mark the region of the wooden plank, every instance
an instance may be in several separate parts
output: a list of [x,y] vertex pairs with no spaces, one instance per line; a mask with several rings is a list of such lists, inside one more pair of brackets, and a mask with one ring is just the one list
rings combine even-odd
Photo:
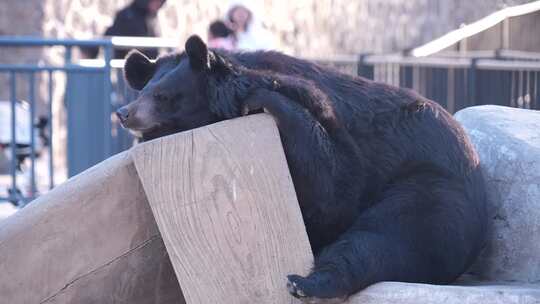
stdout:
[[12,216],[0,222],[0,303],[20,304],[33,303],[79,303],[83,304],[100,303],[166,304],[183,303],[182,295],[164,245],[129,153],[121,153],[89,169],[43,195]]
[[312,254],[277,129],[272,118],[264,113],[223,122],[141,144],[131,150],[136,167],[167,249],[187,303],[299,303],[286,292],[286,275],[292,273],[307,274],[312,261]]

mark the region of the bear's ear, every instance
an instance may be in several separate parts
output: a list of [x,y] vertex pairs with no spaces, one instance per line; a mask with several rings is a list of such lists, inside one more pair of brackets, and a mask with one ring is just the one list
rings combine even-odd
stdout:
[[209,52],[207,47],[200,37],[196,35],[191,35],[188,39],[185,44],[185,50],[190,62],[191,67],[197,70],[201,70],[206,69],[210,67],[209,56]]
[[131,50],[126,57],[124,67],[124,74],[127,81],[130,87],[138,91],[142,90],[149,80],[151,79],[155,72],[156,68],[156,63],[149,60],[150,59],[140,52],[136,50]]

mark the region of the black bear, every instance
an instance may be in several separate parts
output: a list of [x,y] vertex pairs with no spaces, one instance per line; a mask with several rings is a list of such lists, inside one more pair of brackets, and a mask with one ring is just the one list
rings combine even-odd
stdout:
[[375,282],[384,281],[420,282],[442,284],[452,282],[470,266],[483,246],[486,234],[486,203],[484,183],[477,154],[461,127],[441,106],[411,91],[342,74],[334,70],[276,52],[237,53],[209,49],[199,37],[193,36],[186,41],[184,52],[172,54],[151,61],[139,52],[131,52],[125,63],[125,77],[133,88],[140,91],[137,99],[119,110],[117,114],[125,127],[136,131],[145,140],[264,110],[272,115],[276,121],[315,258],[311,273],[306,277],[290,274],[287,286],[291,294],[311,303],[326,301],[339,301]]

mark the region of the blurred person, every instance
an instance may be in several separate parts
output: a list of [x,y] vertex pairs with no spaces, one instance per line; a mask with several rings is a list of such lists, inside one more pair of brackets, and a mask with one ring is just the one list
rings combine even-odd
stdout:
[[250,1],[246,0],[242,1],[236,0],[230,3],[230,7],[226,15],[226,18],[235,34],[236,40],[236,47],[241,50],[253,51],[254,50],[267,50],[275,48],[274,38],[272,33],[264,28],[262,22],[258,17],[261,10],[260,2],[252,0]]
[[[135,0],[130,4],[116,13],[113,24],[105,31],[104,36],[125,36],[148,37],[154,37],[158,36],[158,30],[156,24],[156,19],[158,11],[164,4],[167,0]],[[97,57],[99,49],[95,47],[86,47],[81,49],[85,57],[89,58],[93,58]],[[155,58],[159,55],[157,49],[142,49],[140,51],[150,58]],[[116,59],[121,59],[125,57],[129,51],[125,49],[115,49],[113,57]]]
[[216,20],[210,24],[208,32],[208,46],[211,48],[219,48],[227,50],[231,50],[235,49],[235,41],[234,32],[226,24],[226,23],[220,20]]

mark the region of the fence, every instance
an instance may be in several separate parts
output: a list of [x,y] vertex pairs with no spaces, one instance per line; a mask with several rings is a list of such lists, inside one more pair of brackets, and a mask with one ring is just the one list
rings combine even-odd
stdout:
[[[57,101],[53,96],[54,89],[59,86],[65,86],[61,102],[66,114],[67,137],[65,142],[67,163],[67,175],[72,176],[102,160],[130,146],[134,139],[111,118],[114,111],[134,97],[135,92],[131,91],[123,82],[121,61],[111,59],[114,51],[119,48],[158,48],[168,50],[175,48],[176,43],[167,39],[118,37],[95,40],[66,40],[16,37],[0,37],[0,49],[16,52],[21,48],[62,48],[64,61],[59,65],[37,63],[33,64],[20,64],[0,63],[0,76],[6,77],[9,91],[7,100],[0,100],[0,202],[7,201],[20,205],[25,205],[40,193],[55,186],[55,171],[59,170],[55,163],[55,134],[53,134],[53,106]],[[75,63],[72,59],[74,48],[91,47],[102,50],[104,60],[82,60]],[[28,91],[26,101],[18,96],[23,85]],[[37,118],[36,108],[38,104],[47,109]],[[36,94],[36,86],[45,88],[46,94]],[[59,74],[64,77],[64,82],[55,80]]]
[[353,56],[344,56],[330,59],[313,59],[315,62],[333,67],[342,72],[361,76],[373,80],[396,86],[412,89],[429,98],[439,103],[452,113],[469,106],[491,104],[530,109],[540,109],[540,98],[538,90],[540,86],[540,54],[536,53],[505,50],[479,51],[465,53],[455,52],[446,52],[438,53],[436,57],[416,57],[400,54],[378,55],[363,54],[357,57]]
[[[0,64],[0,75],[8,75],[9,97],[2,113],[2,104],[0,100],[0,114],[8,113],[9,134],[3,137],[0,129],[0,201],[9,201],[23,205],[55,185],[55,177],[54,136],[51,124],[53,120],[53,88],[66,85],[62,95],[67,119],[66,125],[67,133],[66,143],[68,176],[75,175],[96,163],[133,145],[133,138],[117,124],[112,114],[116,109],[135,97],[136,92],[131,91],[125,84],[122,75],[122,61],[111,59],[115,48],[141,48],[150,47],[168,50],[175,48],[177,43],[166,39],[117,37],[97,40],[59,40],[0,37],[0,48],[41,47],[63,47],[64,61],[62,65],[42,64]],[[380,55],[342,56],[326,59],[312,59],[320,64],[334,67],[342,72],[413,89],[444,106],[451,112],[473,105],[486,104],[495,104],[534,109],[540,109],[538,90],[540,83],[540,54],[506,51],[482,52],[464,54],[447,52],[433,57],[418,58],[400,54]],[[103,52],[105,59],[72,61],[72,50],[78,47],[99,47]],[[19,82],[22,78],[28,90],[28,100],[23,101],[17,96]],[[35,94],[36,79],[45,84],[46,91],[45,97]],[[47,107],[42,121],[36,115],[36,106],[39,102]],[[65,84],[55,83],[54,79],[57,74],[65,76]],[[23,124],[28,131],[19,134]],[[21,180],[25,180],[27,184],[23,190]],[[2,172],[2,163],[7,164],[6,169]]]
[[392,56],[364,56],[359,60],[358,71],[360,76],[402,87],[410,88],[439,103],[452,113],[469,106],[489,104],[493,104],[530,109],[540,109],[538,90],[540,83],[540,57],[536,54],[529,54],[522,52],[495,52],[490,59],[489,52],[483,52],[483,56],[474,54],[478,57],[464,56],[456,56],[445,54],[435,57],[416,58],[396,55]]

